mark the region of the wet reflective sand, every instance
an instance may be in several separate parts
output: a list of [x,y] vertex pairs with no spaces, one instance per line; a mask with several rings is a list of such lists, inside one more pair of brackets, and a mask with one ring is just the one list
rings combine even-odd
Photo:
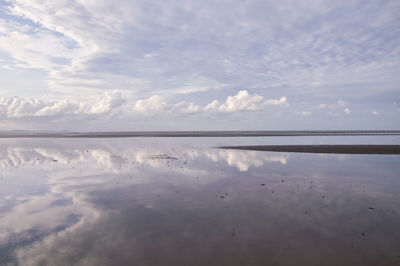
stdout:
[[[264,145],[264,140],[230,138],[217,140],[211,139],[130,138],[124,139],[4,139],[0,141],[0,265],[400,265],[400,157],[396,155],[309,154],[219,149],[212,147],[235,145]],[[305,142],[297,139],[285,141],[289,143]]]

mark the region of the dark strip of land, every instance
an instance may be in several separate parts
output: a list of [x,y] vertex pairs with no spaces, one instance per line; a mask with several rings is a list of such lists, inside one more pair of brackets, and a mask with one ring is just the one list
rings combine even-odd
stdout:
[[311,130],[305,131],[289,130],[287,131],[140,131],[118,132],[0,132],[0,138],[109,138],[132,137],[262,137],[285,136],[349,136],[372,135],[400,135],[400,130]]
[[250,150],[261,151],[284,152],[311,153],[324,153],[347,154],[400,154],[400,145],[258,145],[256,146],[231,146],[217,147],[225,149]]

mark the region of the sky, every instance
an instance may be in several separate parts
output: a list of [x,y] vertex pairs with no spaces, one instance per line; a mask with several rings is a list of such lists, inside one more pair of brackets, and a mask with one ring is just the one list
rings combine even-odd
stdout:
[[243,0],[239,1],[183,0],[144,1],[140,0],[0,0],[0,130],[69,130],[73,131],[152,130],[236,130],[345,129],[400,129],[400,1],[368,0],[324,1],[312,0],[299,1]]

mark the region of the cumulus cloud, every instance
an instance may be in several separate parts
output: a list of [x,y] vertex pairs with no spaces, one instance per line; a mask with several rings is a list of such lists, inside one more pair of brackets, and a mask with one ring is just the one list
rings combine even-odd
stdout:
[[134,110],[140,112],[151,112],[170,111],[176,113],[188,113],[211,112],[227,112],[250,111],[260,110],[269,105],[287,107],[289,104],[284,96],[279,99],[272,99],[264,100],[264,97],[257,94],[251,94],[246,90],[241,90],[236,95],[228,96],[225,102],[221,103],[217,100],[214,100],[210,103],[203,106],[190,102],[183,101],[175,104],[169,104],[158,95],[152,96],[146,99],[140,99],[135,102]]
[[[289,105],[285,96],[284,96],[279,99],[272,99],[264,100],[264,97],[256,94],[251,95],[247,90],[241,90],[236,95],[228,97],[225,102],[218,106],[218,110],[224,112],[230,112],[246,110],[247,111],[253,111],[262,109],[268,105],[273,105],[285,107]],[[209,110],[213,110],[209,107],[217,105],[215,101],[206,106]]]
[[164,112],[185,113],[193,113],[201,111],[201,107],[191,102],[189,103],[183,101],[175,104],[169,104],[158,95],[154,95],[150,97],[145,99],[140,99],[136,101],[133,110],[139,112],[144,112],[157,113]]
[[264,104],[263,101],[263,97],[257,94],[251,95],[246,90],[242,90],[237,93],[237,94],[233,96],[229,96],[226,100],[226,102],[220,105],[219,108],[220,111],[230,112],[234,111],[243,110],[256,110],[261,109]]
[[207,104],[204,108],[205,111],[209,111],[218,110],[219,103],[218,100],[213,100],[211,103]]
[[141,112],[154,111],[164,111],[167,107],[167,103],[161,99],[162,98],[158,95],[154,95],[146,99],[140,99],[136,101],[134,110]]
[[59,117],[71,115],[101,115],[108,114],[122,105],[124,101],[118,91],[114,93],[106,93],[94,101],[79,102],[66,100],[49,100],[33,99],[17,97],[0,97],[0,119],[7,119],[27,117]]
[[98,116],[105,116],[116,111],[123,111],[130,114],[137,113],[158,114],[162,113],[179,114],[189,114],[215,112],[226,113],[244,111],[254,111],[262,109],[269,105],[288,106],[286,98],[264,100],[262,96],[255,94],[252,95],[246,91],[239,91],[235,96],[228,96],[225,102],[220,104],[217,100],[203,106],[192,102],[183,101],[176,103],[168,103],[164,98],[159,95],[155,95],[142,99],[138,99],[132,103],[132,100],[123,98],[120,92],[106,93],[94,100],[79,101],[67,100],[51,100],[35,99],[16,97],[0,97],[0,120],[4,120],[27,117],[34,118],[44,117],[49,118],[60,118]]

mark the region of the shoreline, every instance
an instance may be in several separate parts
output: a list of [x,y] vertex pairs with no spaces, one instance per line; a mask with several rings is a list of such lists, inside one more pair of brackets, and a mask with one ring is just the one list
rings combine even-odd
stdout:
[[400,154],[400,145],[256,145],[252,146],[228,146],[216,147],[223,149],[247,150],[258,151],[281,152],[308,153],[318,153],[341,154]]

